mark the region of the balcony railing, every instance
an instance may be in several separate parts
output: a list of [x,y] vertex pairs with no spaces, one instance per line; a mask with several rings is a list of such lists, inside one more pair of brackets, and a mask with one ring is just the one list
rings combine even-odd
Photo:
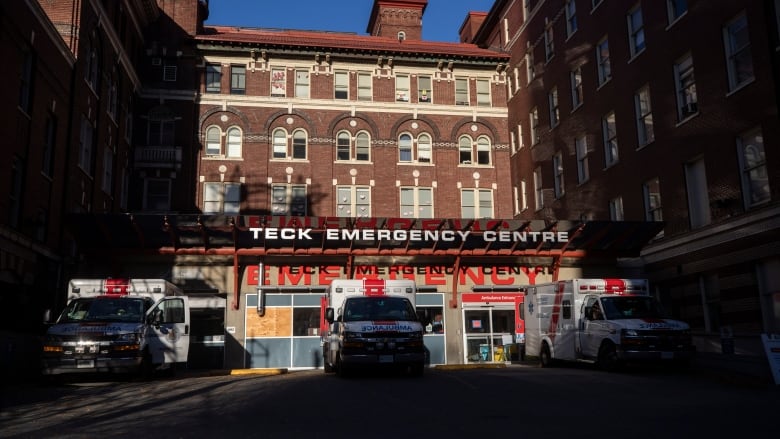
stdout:
[[157,168],[180,169],[182,162],[182,147],[154,146],[137,146],[135,149],[135,166],[142,168]]

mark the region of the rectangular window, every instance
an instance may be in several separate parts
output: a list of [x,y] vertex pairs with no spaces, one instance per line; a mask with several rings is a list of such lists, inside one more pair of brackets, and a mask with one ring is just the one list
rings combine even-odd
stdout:
[[577,68],[570,72],[571,97],[572,103],[572,108],[575,109],[582,105],[583,101],[583,91],[582,76],[581,67],[577,67]]
[[221,64],[208,64],[206,67],[206,93],[221,93]]
[[609,47],[608,40],[606,37],[597,44],[596,55],[598,74],[598,79],[599,85],[603,85],[606,82],[611,79],[611,69]]
[[461,218],[493,218],[493,211],[492,190],[484,189],[461,189]]
[[657,177],[643,183],[643,190],[645,209],[645,219],[648,221],[663,221],[662,207],[660,189],[660,183]]
[[544,206],[543,194],[543,190],[542,173],[541,168],[537,167],[534,171],[533,178],[534,176],[534,194],[535,208],[537,211],[541,210]]
[[770,201],[771,197],[763,137],[761,131],[757,129],[742,135],[738,139],[739,157],[740,161],[744,203],[745,208],[751,208],[765,203]]
[[246,84],[246,67],[244,66],[233,65],[231,68],[231,94],[241,95],[245,94]]
[[342,217],[363,218],[371,216],[371,206],[370,187],[366,186],[339,186],[337,189],[337,216]]
[[689,213],[690,227],[693,229],[698,229],[711,223],[710,202],[708,192],[705,164],[703,158],[698,160],[685,164],[685,169],[686,187]]
[[86,117],[82,116],[79,143],[79,165],[81,169],[89,175],[92,175],[92,163],[93,145],[94,137],[93,133],[94,129],[90,121]]
[[455,105],[469,105],[469,95],[468,78],[456,78],[455,83]]
[[618,145],[616,129],[615,112],[611,112],[602,118],[602,129],[605,157],[605,166],[608,167],[616,163],[619,159],[618,150]]
[[533,51],[532,53],[533,47],[529,45],[528,52],[525,57],[526,64],[527,82],[530,84],[535,78],[535,69]]
[[698,113],[697,95],[696,90],[693,61],[691,55],[687,56],[675,64],[674,68],[677,99],[678,111],[678,120],[681,121]]
[[107,111],[111,119],[115,121],[117,120],[118,98],[118,87],[116,78],[112,76],[109,78],[107,87],[108,89],[108,94]]
[[101,187],[104,193],[111,195],[113,188],[113,177],[114,151],[109,147],[104,148],[103,165],[103,178]]
[[163,66],[163,81],[170,82],[175,82],[177,79],[177,67],[178,66],[174,65],[167,64]]
[[309,98],[309,74],[308,70],[300,69],[295,70],[295,97],[300,98]]
[[610,200],[609,203],[610,221],[624,221],[623,208],[622,197],[618,197]]
[[271,97],[286,97],[286,69],[282,67],[283,68],[272,68],[271,73]]
[[566,0],[565,7],[566,22],[566,26],[567,38],[577,31],[578,27],[577,19],[576,14],[576,4],[575,0]]
[[667,6],[668,20],[670,25],[680,18],[684,14],[687,12],[687,0],[667,0]]
[[[149,178],[144,180],[144,193],[143,206],[144,210],[154,212],[166,212],[170,211],[171,188],[171,179],[161,179]],[[204,208],[204,214],[206,211]]]
[[648,144],[654,140],[654,134],[653,121],[649,89],[649,86],[644,86],[634,95],[636,120],[638,139],[638,144],[640,147]]
[[529,116],[530,118],[530,124],[531,128],[530,132],[531,138],[531,144],[534,145],[539,142],[539,123],[538,110],[535,106],[531,111]]
[[422,103],[430,103],[432,100],[432,84],[430,76],[418,76],[418,101]]
[[372,101],[372,76],[370,72],[358,72],[358,100],[365,101]]
[[272,197],[271,210],[272,215],[283,216],[289,215],[292,216],[307,216],[307,206],[308,202],[306,185],[300,184],[277,184],[272,186]]
[[754,73],[747,19],[744,12],[726,25],[723,30],[726,53],[727,67],[729,83],[729,90],[732,91],[750,82],[754,79]]
[[240,212],[240,201],[241,187],[240,183],[219,183],[213,182],[204,184],[204,205],[203,209],[204,213],[231,214],[236,214]]
[[554,35],[552,23],[550,23],[546,28],[544,32],[545,61],[550,61],[554,55]]
[[406,218],[433,218],[433,192],[432,188],[426,187],[402,187],[400,195],[400,207],[401,217]]
[[638,5],[628,13],[627,18],[629,41],[629,45],[631,56],[633,57],[645,50],[645,39],[643,23],[643,19],[641,7]]
[[578,183],[581,184],[589,180],[589,153],[586,138],[583,136],[575,139],[575,146],[577,161]]
[[518,123],[517,127],[518,137],[518,148],[520,149],[524,148],[525,145],[523,135],[522,125]]
[[334,77],[335,77],[334,90],[334,98],[337,99],[344,100],[348,99],[349,95],[349,73],[345,71],[336,71]]
[[477,97],[477,106],[491,106],[490,91],[490,81],[486,79],[476,79]]
[[396,102],[409,102],[410,98],[410,80],[409,75],[402,75],[400,74],[396,76],[395,86],[396,96]]
[[57,120],[53,114],[46,115],[47,116],[44,134],[44,139],[42,147],[42,162],[41,170],[43,174],[50,177],[54,177],[54,167],[56,142]]
[[175,130],[174,121],[170,120],[148,120],[148,137],[147,146],[173,146],[175,137]]
[[560,198],[564,195],[565,191],[564,184],[564,177],[563,158],[562,153],[559,152],[553,156],[553,165],[554,185],[555,197]]
[[558,98],[557,87],[554,87],[548,95],[548,102],[549,110],[550,124],[551,128],[557,126],[560,122]]

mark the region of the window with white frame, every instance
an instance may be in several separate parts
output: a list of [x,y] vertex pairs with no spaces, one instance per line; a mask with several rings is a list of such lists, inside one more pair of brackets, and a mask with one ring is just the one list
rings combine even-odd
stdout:
[[206,87],[205,89],[206,93],[221,93],[221,64],[207,64],[205,73],[206,79]]
[[548,62],[553,58],[554,54],[554,29],[552,23],[553,22],[549,22],[546,27],[543,35],[544,39],[545,56],[545,60]]
[[468,136],[461,136],[459,139],[459,163],[469,165],[473,163],[472,150],[472,139]]
[[515,215],[520,213],[528,208],[527,201],[527,192],[526,194],[527,187],[525,179],[520,181],[520,186],[515,186],[513,187],[515,202]]
[[271,188],[271,214],[278,216],[306,216],[308,203],[307,192],[307,188],[305,184],[273,184]]
[[609,200],[609,212],[611,221],[624,221],[623,206],[622,197],[617,197]]
[[221,145],[221,129],[216,126],[212,126],[208,128],[207,127],[205,139],[206,147],[205,151],[207,156],[219,156],[222,154]]
[[477,105],[480,106],[491,106],[490,89],[490,80],[486,79],[476,79]]
[[643,20],[641,5],[637,5],[628,12],[627,19],[629,41],[629,45],[631,57],[633,57],[644,51],[645,47],[645,38]]
[[605,156],[605,166],[608,167],[618,162],[619,158],[618,142],[617,138],[615,112],[610,112],[602,118],[602,131]]
[[563,157],[561,152],[557,152],[553,157],[552,164],[553,164],[554,186],[554,193],[556,198],[561,198],[565,194],[564,179]]
[[345,71],[336,71],[334,74],[334,99],[345,100],[349,98],[349,72]]
[[679,19],[682,15],[686,13],[688,9],[687,0],[667,0],[667,9],[668,21],[670,25]]
[[429,187],[400,187],[400,209],[401,217],[406,218],[433,218],[433,189]]
[[82,116],[81,121],[79,141],[79,166],[87,175],[92,175],[93,146],[94,138],[94,128],[91,122],[84,116]]
[[273,159],[303,160],[307,160],[307,152],[308,136],[305,130],[301,129],[294,130],[292,134],[288,136],[286,130],[282,128],[278,128],[273,131],[272,140]]
[[544,208],[543,192],[542,170],[538,166],[534,171],[533,175],[534,181],[533,180],[534,188],[534,194],[535,210],[538,211]]
[[517,152],[517,148],[516,135],[514,131],[510,131],[510,141],[511,153],[514,154]]
[[114,160],[114,150],[109,146],[104,147],[103,162],[103,173],[102,177],[101,188],[104,193],[111,195],[113,190]]
[[538,110],[535,106],[529,114],[530,120],[530,128],[531,144],[535,145],[539,142],[540,138],[539,133],[539,123]]
[[698,106],[693,60],[691,56],[687,55],[675,64],[674,68],[678,113],[678,120],[681,121],[698,113]]
[[469,105],[469,95],[468,78],[455,78],[455,105]]
[[309,88],[310,84],[309,79],[309,71],[305,69],[295,69],[295,97],[300,98],[309,98]]
[[337,186],[337,204],[336,208],[337,216],[342,217],[362,218],[371,216],[371,192],[369,186]]
[[460,164],[467,165],[491,165],[491,141],[485,136],[479,136],[475,143],[470,136],[464,135],[459,138],[459,156]]
[[518,149],[522,149],[525,145],[524,141],[523,134],[522,124],[518,123],[517,127],[518,145]]
[[422,163],[432,163],[432,139],[430,135],[423,133],[418,136],[417,141],[417,162]]
[[578,67],[570,72],[571,99],[572,105],[572,109],[575,109],[582,105],[583,101],[583,93],[582,74],[581,67]]
[[575,0],[566,0],[565,6],[566,28],[566,32],[567,38],[577,31],[578,27],[576,12],[576,4]]
[[371,72],[357,72],[358,82],[358,87],[357,94],[358,100],[363,101],[372,101],[372,83],[373,81]]
[[418,76],[417,80],[418,84],[418,101],[422,103],[432,103],[432,84],[430,76]]
[[581,184],[589,180],[589,152],[586,137],[582,136],[575,139],[575,147],[577,164],[578,180],[578,184]]
[[171,203],[171,179],[147,178],[143,180],[144,182],[143,209],[148,212],[166,212],[170,211]]
[[747,209],[771,201],[771,194],[762,132],[757,128],[738,137],[739,158],[740,160],[744,204]]
[[557,87],[553,87],[553,88],[548,95],[548,103],[550,123],[550,127],[555,127],[559,124],[560,120],[558,97]]
[[233,94],[242,95],[246,93],[246,67],[243,65],[230,65],[231,75],[231,89],[230,93]]
[[283,67],[271,68],[271,97],[286,97],[286,68]]
[[520,72],[520,70],[517,66],[513,69],[514,87],[513,92],[516,93],[520,90],[521,87],[520,82],[519,76]]
[[230,158],[240,158],[242,155],[242,134],[240,129],[236,127],[231,127],[227,129],[226,144],[226,156]]
[[473,219],[480,218],[493,218],[493,197],[492,190],[486,189],[461,189],[461,217]]
[[412,158],[413,146],[412,137],[409,133],[404,133],[399,136],[398,144],[399,156],[399,162],[412,162]]
[[660,188],[660,181],[658,177],[655,177],[643,183],[643,191],[645,210],[645,220],[650,221],[663,221],[662,206]]
[[408,74],[396,74],[395,86],[396,102],[410,102],[410,78]]
[[204,198],[203,212],[215,214],[235,214],[239,213],[240,209],[241,187],[241,183],[219,182],[206,182],[204,185]]
[[754,79],[754,70],[752,58],[748,27],[746,15],[743,12],[726,25],[723,30],[726,53],[727,68],[729,83],[729,90],[732,91],[750,82]]
[[598,75],[598,81],[599,85],[603,85],[606,82],[611,79],[611,66],[608,40],[606,37],[597,44],[596,51],[596,55]]
[[349,132],[343,131],[337,134],[337,161],[370,161],[370,139],[369,134],[363,131],[359,132],[353,137]]
[[477,165],[491,165],[491,144],[489,139],[485,136],[481,136],[477,138],[476,151]]
[[535,78],[535,69],[533,51],[533,47],[529,45],[527,55],[526,53],[525,59],[526,63],[527,83],[531,83]]
[[635,93],[634,98],[638,143],[639,147],[644,146],[650,143],[654,140],[654,129],[651,104],[649,86],[645,85]]
[[685,173],[686,191],[688,203],[690,227],[693,229],[698,229],[711,223],[711,213],[707,182],[706,169],[704,159],[698,159],[685,164]]

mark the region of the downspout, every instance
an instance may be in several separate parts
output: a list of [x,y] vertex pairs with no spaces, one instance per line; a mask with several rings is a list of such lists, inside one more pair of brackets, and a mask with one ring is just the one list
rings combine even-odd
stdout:
[[457,282],[460,269],[461,257],[459,254],[455,259],[454,268],[452,279],[452,297],[449,304],[451,308],[456,309],[458,304],[458,292],[457,288],[458,282]]
[[[239,260],[238,251],[234,249],[233,256],[233,264],[234,286],[234,298],[232,304],[233,310],[239,310],[240,285],[239,270]],[[262,279],[260,282],[262,283]]]

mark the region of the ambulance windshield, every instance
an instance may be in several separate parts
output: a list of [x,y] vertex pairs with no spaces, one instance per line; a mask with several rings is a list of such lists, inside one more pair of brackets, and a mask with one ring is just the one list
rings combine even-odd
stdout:
[[345,304],[344,321],[382,320],[391,321],[401,321],[416,320],[416,313],[411,303],[408,299],[401,297],[394,297],[383,296],[379,297],[354,297],[348,298]]
[[151,305],[151,301],[141,298],[96,298],[83,298],[72,300],[63,311],[59,320],[60,323],[82,322],[118,322],[139,323],[143,322],[145,314]]
[[604,311],[608,320],[644,318],[667,318],[667,315],[661,306],[654,298],[646,296],[612,296],[610,297],[602,297],[601,300]]

